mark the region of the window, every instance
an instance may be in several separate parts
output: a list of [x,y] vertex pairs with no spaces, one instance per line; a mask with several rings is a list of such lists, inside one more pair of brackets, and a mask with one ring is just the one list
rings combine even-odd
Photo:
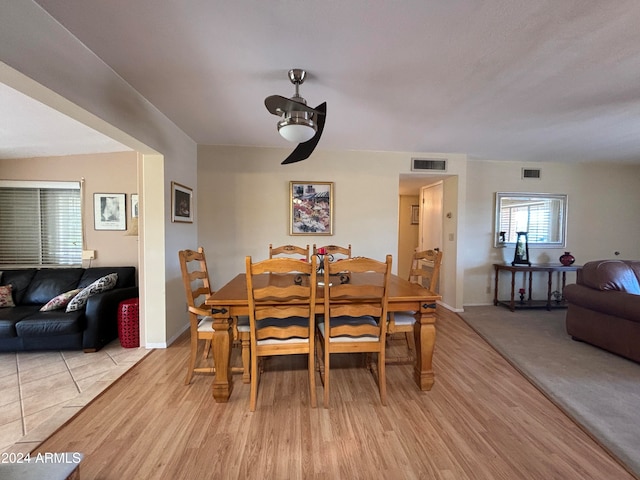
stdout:
[[38,182],[0,181],[0,265],[14,267],[63,266],[82,265],[82,221],[80,182]]
[[564,247],[566,243],[565,233],[566,227],[567,195],[557,194],[512,193],[496,193],[496,246],[512,243],[516,242],[517,232],[528,232],[528,242],[530,247]]

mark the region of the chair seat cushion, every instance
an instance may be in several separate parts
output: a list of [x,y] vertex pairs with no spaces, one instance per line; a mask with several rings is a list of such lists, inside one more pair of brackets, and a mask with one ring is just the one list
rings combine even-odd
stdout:
[[404,312],[394,312],[394,319],[396,326],[407,326],[415,324],[415,312],[406,311]]
[[[214,332],[213,323],[213,318],[209,316],[199,318],[198,331],[201,332]],[[237,323],[237,328],[239,332],[250,332],[249,320],[249,316],[239,316]]]
[[[355,326],[365,324],[376,326],[378,325],[375,319],[370,316],[357,317],[343,316],[331,318],[331,323],[333,327],[344,325],[351,325]],[[379,337],[377,336],[368,335],[354,336],[343,335],[328,338],[330,342],[375,342],[379,341]],[[325,337],[325,324],[324,321],[318,324],[318,328],[323,338]]]
[[214,332],[213,325],[213,318],[209,316],[206,316],[201,319],[198,324],[198,332]]
[[250,324],[249,317],[247,316],[238,316],[237,319],[237,328],[239,332],[250,332]]
[[[285,328],[295,326],[305,328],[309,328],[309,318],[296,316],[295,317],[281,318],[266,318],[258,322],[258,330],[270,327],[278,327]],[[267,338],[258,340],[256,344],[261,345],[287,343],[309,343],[309,337],[291,337],[282,339],[274,338]]]

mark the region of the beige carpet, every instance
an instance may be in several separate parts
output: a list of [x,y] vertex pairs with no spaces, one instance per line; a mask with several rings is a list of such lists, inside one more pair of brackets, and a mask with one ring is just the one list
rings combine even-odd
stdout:
[[490,306],[467,307],[460,316],[488,342],[552,400],[634,473],[640,478],[640,365],[590,345],[572,340],[565,330],[565,310],[521,310],[514,312],[502,307]]

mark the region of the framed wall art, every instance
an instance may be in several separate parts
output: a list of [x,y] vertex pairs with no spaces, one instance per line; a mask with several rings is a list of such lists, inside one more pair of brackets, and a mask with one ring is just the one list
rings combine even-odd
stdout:
[[193,205],[192,200],[193,194],[193,190],[190,188],[175,182],[171,182],[171,221],[174,222],[193,223]]
[[333,235],[333,182],[313,182],[291,181],[289,186],[290,200],[290,235]]
[[139,198],[138,194],[131,194],[130,207],[131,212],[130,213],[131,218],[137,218],[139,215]]
[[94,193],[94,226],[95,230],[126,230],[126,194],[114,193]]
[[419,223],[419,205],[411,205],[411,224],[414,225],[418,225]]

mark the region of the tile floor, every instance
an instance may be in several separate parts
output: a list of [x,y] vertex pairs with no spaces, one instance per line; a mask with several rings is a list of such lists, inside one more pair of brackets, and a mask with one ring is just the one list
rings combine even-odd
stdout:
[[117,339],[97,352],[67,351],[0,353],[0,452],[11,451],[29,451],[43,441],[69,419],[151,351],[143,348],[123,348]]

